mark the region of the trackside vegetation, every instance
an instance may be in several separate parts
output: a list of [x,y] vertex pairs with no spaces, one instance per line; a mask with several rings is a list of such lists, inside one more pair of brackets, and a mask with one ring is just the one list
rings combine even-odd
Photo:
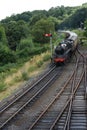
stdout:
[[[79,36],[80,41],[81,40],[83,39],[84,45],[87,46],[87,3],[86,3],[81,6],[73,7],[63,7],[65,6],[58,7],[60,6],[50,8],[48,11],[44,10],[37,10],[30,12],[31,11],[24,12],[20,14],[12,15],[0,21],[0,100],[3,96],[2,95],[8,96],[11,91],[15,89],[22,83],[30,78],[34,72],[39,73],[36,71],[43,67],[46,62],[50,61],[51,56],[50,49],[50,37],[46,37],[45,34],[52,34],[52,43],[55,45],[59,43],[63,38],[63,36],[58,35],[58,30],[63,30],[61,29],[68,30],[72,30],[76,32]],[[5,92],[9,90],[10,92]]]
[[24,63],[19,67],[17,68],[18,67],[12,68],[12,67],[8,70],[10,71],[8,71],[1,73],[0,78],[1,81],[0,86],[0,100],[8,96],[13,92],[18,89],[18,85],[20,87],[22,84],[33,77],[34,77],[42,71],[43,71],[43,70],[45,66],[46,63],[47,65],[50,61],[50,53],[48,50],[47,52],[37,55],[32,58],[28,61]]

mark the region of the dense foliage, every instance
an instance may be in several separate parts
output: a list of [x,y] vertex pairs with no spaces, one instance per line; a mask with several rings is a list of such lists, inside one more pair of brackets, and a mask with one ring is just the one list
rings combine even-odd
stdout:
[[54,8],[53,7],[47,11],[45,10],[37,10],[30,12],[31,11],[20,13],[22,14],[13,15],[4,19],[0,22],[0,65],[4,65],[9,63],[18,62],[20,58],[21,59],[27,58],[33,56],[33,55],[41,53],[49,48],[48,46],[45,46],[45,44],[48,44],[50,39],[49,37],[45,37],[44,34],[48,33],[52,33],[53,38],[53,42],[55,42],[57,37],[57,33],[58,29],[71,29],[82,28],[82,30],[85,26],[85,36],[87,36],[87,4],[83,4],[82,6],[78,7],[66,7],[62,6],[60,7],[58,6]]
[[87,8],[84,7],[84,8],[79,9],[74,12],[73,15],[72,15],[65,20],[61,23],[59,28],[64,28],[62,29],[67,28],[72,28],[70,29],[75,28],[79,28],[83,25],[80,24],[84,23],[84,22],[87,18]]

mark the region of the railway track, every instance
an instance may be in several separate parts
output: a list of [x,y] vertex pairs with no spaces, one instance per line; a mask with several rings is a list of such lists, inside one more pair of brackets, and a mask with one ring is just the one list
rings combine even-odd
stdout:
[[1,107],[0,110],[0,129],[4,128],[4,126],[5,126],[16,116],[17,116],[18,113],[22,111],[20,110],[23,110],[27,105],[30,106],[36,101],[39,97],[50,85],[51,84],[54,82],[57,77],[58,76],[59,76],[62,70],[61,71],[61,66],[60,68],[56,68],[54,65],[54,67],[50,69],[48,73],[47,73],[40,79],[34,84],[26,90],[19,95],[16,95],[16,97],[6,105],[6,104]]
[[[55,122],[51,128],[51,129],[55,129],[53,130],[57,129],[62,130],[60,129],[67,130],[75,130],[73,129],[86,130],[87,128],[87,116],[86,118],[87,112],[87,104],[85,95],[86,91],[85,90],[87,89],[85,89],[87,82],[87,75],[86,77],[87,70],[87,66],[86,68],[87,64],[87,58],[84,57],[86,56],[79,51],[81,55],[83,58],[84,65],[83,68],[84,68],[83,73],[81,77],[84,77],[83,82],[81,83],[79,78],[79,83],[77,85],[75,89],[74,88],[73,86],[72,90],[72,94],[70,100],[69,98],[69,103],[68,100],[65,109],[64,107],[62,112],[61,110],[61,115],[58,117],[57,118]],[[62,124],[62,125],[59,124],[63,123]],[[65,121],[64,119],[65,117]]]
[[[85,85],[83,80],[85,79],[85,84],[87,76],[86,78],[87,69],[85,65],[87,64],[86,61],[84,64],[84,59],[83,61],[84,55],[80,55],[82,56],[82,61],[80,58],[80,62],[78,61],[76,65],[76,67],[73,73],[69,79],[68,79],[66,83],[57,95],[53,100],[41,114],[33,121],[31,126],[30,126],[28,130],[62,130],[74,130],[74,129],[78,130],[78,129],[82,130],[86,130],[87,128],[87,116],[86,118],[87,113],[86,111],[87,107],[87,103],[85,99]],[[82,70],[80,69],[81,67],[82,69]]]
[[[32,114],[31,113],[32,118],[30,121],[29,118],[25,116],[27,119],[27,123],[24,119],[25,124],[24,128],[21,122],[22,122],[23,119],[19,121],[18,122],[20,116],[22,119],[24,114],[31,112],[30,109],[34,112],[33,109],[36,109],[36,105],[33,104],[37,103],[41,98],[42,97],[46,97],[41,95],[46,95],[46,91],[51,89],[51,87],[50,87],[56,80],[60,76],[63,69],[63,67],[60,67],[56,68],[55,66],[45,75],[38,81],[35,84],[24,91],[19,95],[18,96],[16,95],[15,99],[11,101],[12,102],[7,104],[9,105],[5,105],[1,106],[0,111],[0,129],[3,130],[78,130],[78,129],[82,130],[86,130],[87,128],[87,116],[86,118],[87,112],[86,113],[87,107],[87,86],[86,88],[87,80],[87,61],[86,54],[82,53],[78,50],[80,55],[80,57],[77,61],[72,74],[68,78],[65,73],[66,82],[63,84],[56,90],[57,92],[52,98],[46,106],[40,111],[35,114],[33,118]],[[17,125],[21,125],[20,124],[22,125],[22,126],[22,127],[16,127]],[[24,112],[26,108],[29,111]],[[42,103],[38,103],[37,106],[41,104],[44,104]],[[42,100],[43,102],[45,101],[43,100]]]

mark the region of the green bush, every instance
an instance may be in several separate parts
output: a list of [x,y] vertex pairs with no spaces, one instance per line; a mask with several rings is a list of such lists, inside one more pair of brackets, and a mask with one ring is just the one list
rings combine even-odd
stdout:
[[33,48],[27,47],[26,49],[26,47],[21,50],[17,52],[18,57],[20,58],[24,58],[29,57],[43,53],[43,52],[47,51],[48,48],[44,46],[43,47],[39,47]]
[[27,47],[32,49],[33,47],[34,49],[34,43],[33,45],[32,39],[28,38],[24,39],[21,39],[21,40],[18,46],[17,47],[18,50],[23,50],[24,48],[28,48]]
[[[11,72],[16,72],[16,68],[17,64],[13,63],[9,63],[3,66],[0,66],[0,73],[3,72],[8,72],[9,70],[9,74]],[[15,69],[10,69],[13,68]]]
[[15,53],[12,51],[7,47],[3,45],[0,45],[0,62],[3,64],[12,63],[16,62],[16,58],[17,58]]

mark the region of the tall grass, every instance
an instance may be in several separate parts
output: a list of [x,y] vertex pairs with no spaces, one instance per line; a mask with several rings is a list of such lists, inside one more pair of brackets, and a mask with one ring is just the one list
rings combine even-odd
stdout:
[[26,72],[22,72],[22,76],[21,79],[24,80],[28,80],[29,78],[28,73]]
[[37,66],[30,66],[28,70],[29,73],[30,71],[30,73],[36,70],[37,68]]
[[[43,53],[37,56],[35,56],[32,58],[22,66],[20,66],[20,68],[14,64],[12,65],[14,66],[12,69],[9,63],[10,71],[9,69],[7,73],[7,71],[5,72],[1,72],[0,75],[0,83],[1,81],[0,86],[0,92],[4,92],[3,91],[6,93],[9,93],[9,88],[11,88],[13,92],[14,89],[15,91],[15,87],[16,89],[19,85],[20,84],[29,79],[31,75],[32,76],[33,76],[35,75],[42,70],[41,69],[41,68],[44,63],[50,59],[50,55],[49,52],[45,52],[47,53]],[[7,87],[6,85],[7,83]]]
[[47,61],[50,60],[51,57],[50,54],[45,54],[47,55],[43,56],[43,61]]
[[41,60],[40,60],[36,63],[37,65],[37,67],[41,67],[42,66],[44,62]]
[[7,90],[6,89],[6,84],[4,83],[0,83],[0,92]]

